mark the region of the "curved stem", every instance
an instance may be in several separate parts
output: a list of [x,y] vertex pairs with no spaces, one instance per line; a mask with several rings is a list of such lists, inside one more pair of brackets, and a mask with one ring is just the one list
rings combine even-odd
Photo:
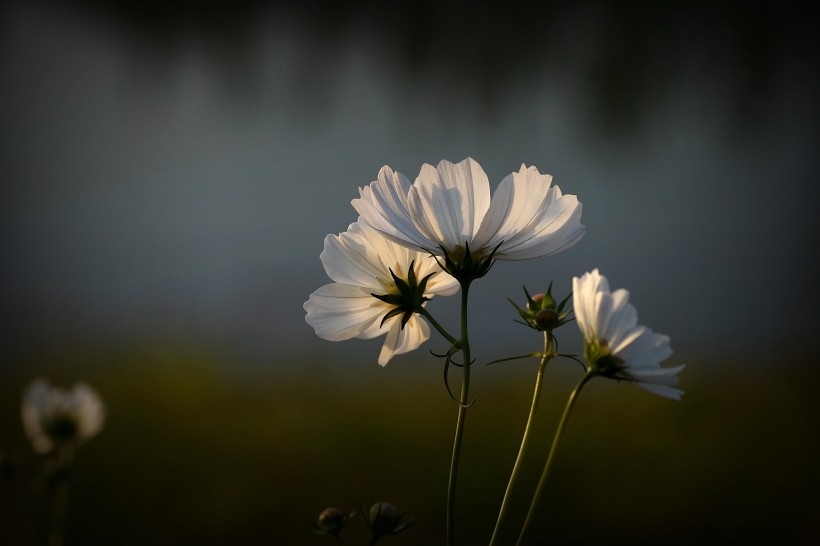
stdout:
[[463,358],[463,376],[453,449],[448,484],[447,521],[447,546],[455,545],[455,522],[456,486],[461,447],[469,400],[469,388],[471,361],[468,333],[467,306],[470,281],[466,281],[462,283],[461,318],[461,346]]
[[522,461],[531,437],[533,420],[539,404],[540,395],[544,372],[547,363],[550,359],[552,355],[552,338],[550,332],[544,331],[544,347],[536,378],[535,386],[530,410],[518,454],[503,498],[496,525],[489,545],[492,546],[497,542],[501,525],[507,513],[508,505],[511,496],[511,492],[515,482],[520,472]]
[[542,494],[544,486],[555,457],[558,443],[564,430],[570,414],[580,392],[583,387],[590,379],[597,374],[593,371],[588,371],[573,390],[570,395],[554,436],[551,448],[543,471],[529,508],[527,515],[516,544],[521,545],[522,541],[531,522],[537,505]]
[[458,340],[447,332],[433,317],[424,307],[420,307],[417,312],[426,318],[435,329],[448,341],[452,344],[456,344]]

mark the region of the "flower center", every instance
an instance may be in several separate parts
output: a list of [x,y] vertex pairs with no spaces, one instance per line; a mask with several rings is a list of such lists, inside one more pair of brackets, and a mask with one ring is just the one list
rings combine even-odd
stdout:
[[48,420],[43,424],[43,428],[47,435],[55,441],[59,443],[68,442],[75,438],[79,428],[77,421],[73,416],[64,414],[57,415]]
[[482,249],[475,251],[470,250],[469,243],[465,241],[465,246],[457,245],[449,251],[442,246],[439,247],[443,253],[444,263],[439,262],[439,265],[448,273],[459,281],[463,285],[484,276],[489,270],[494,262],[494,257],[496,252],[503,242],[501,242],[485,257],[486,252]]
[[586,343],[584,351],[586,359],[591,370],[593,370],[598,374],[607,377],[619,379],[628,379],[623,374],[624,370],[623,366],[624,362],[622,359],[612,354],[605,341],[594,341]]

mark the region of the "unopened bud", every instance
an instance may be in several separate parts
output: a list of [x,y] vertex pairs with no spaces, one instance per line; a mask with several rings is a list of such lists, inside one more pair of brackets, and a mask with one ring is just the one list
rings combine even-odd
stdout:
[[567,322],[570,310],[565,307],[570,297],[569,295],[560,302],[557,302],[551,294],[552,284],[551,282],[545,293],[539,293],[531,296],[524,286],[524,291],[527,298],[526,304],[524,308],[519,307],[514,301],[509,300],[515,308],[526,325],[534,329],[541,331],[552,331]]
[[318,516],[315,522],[310,524],[314,532],[321,534],[328,534],[338,538],[339,533],[345,528],[350,518],[354,516],[356,512],[349,512],[333,507],[327,507]]
[[329,507],[322,511],[318,517],[318,522],[320,526],[328,530],[341,530],[346,525],[348,517],[346,512],[340,509],[332,507]]
[[546,308],[538,311],[535,314],[534,320],[540,330],[551,330],[560,325],[559,316],[557,312],[554,309]]
[[380,502],[373,505],[370,509],[370,520],[373,531],[379,534],[388,534],[395,530],[401,518],[401,516],[395,506],[386,502]]
[[404,515],[397,510],[392,504],[385,502],[379,502],[371,506],[365,518],[365,522],[371,531],[374,541],[384,535],[388,535],[400,533],[416,523],[412,519],[402,522]]
[[541,304],[544,298],[545,294],[544,293],[536,294],[530,298],[532,302],[527,302],[527,308],[531,313],[535,313],[541,308]]

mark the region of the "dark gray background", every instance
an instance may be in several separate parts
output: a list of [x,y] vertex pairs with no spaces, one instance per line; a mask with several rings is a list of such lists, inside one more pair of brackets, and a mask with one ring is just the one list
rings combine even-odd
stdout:
[[[552,174],[565,193],[576,193],[584,205],[585,240],[565,254],[524,263],[501,263],[477,286],[474,301],[476,337],[515,352],[518,335],[506,297],[520,298],[522,282],[536,292],[554,278],[558,294],[569,290],[572,277],[598,266],[615,287],[630,288],[642,322],[671,336],[679,357],[688,360],[700,353],[774,355],[808,346],[820,324],[815,281],[818,107],[817,36],[806,14],[787,5],[700,2],[615,4],[584,2],[529,7],[528,2],[481,9],[469,4],[306,3],[298,7],[247,2],[116,3],[6,2],[0,30],[0,76],[2,316],[11,353],[67,342],[188,340],[212,345],[250,363],[269,366],[279,355],[332,353],[351,349],[317,340],[303,319],[302,301],[327,280],[318,259],[324,235],[344,231],[356,215],[348,203],[385,163],[414,178],[422,163],[473,157],[486,169],[493,185],[524,162]],[[430,304],[445,322],[455,318],[456,299]],[[377,342],[352,342],[351,346],[378,354]]]

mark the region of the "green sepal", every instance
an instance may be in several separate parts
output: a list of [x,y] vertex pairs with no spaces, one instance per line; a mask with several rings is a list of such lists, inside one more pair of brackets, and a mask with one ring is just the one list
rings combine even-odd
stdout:
[[402,330],[413,315],[421,310],[424,303],[430,299],[424,295],[429,279],[435,272],[429,274],[419,281],[415,272],[415,259],[408,266],[407,281],[396,275],[392,268],[389,270],[398,293],[379,294],[371,293],[372,296],[389,305],[394,307],[387,312],[381,320],[380,328],[389,318],[402,314],[401,328]]

